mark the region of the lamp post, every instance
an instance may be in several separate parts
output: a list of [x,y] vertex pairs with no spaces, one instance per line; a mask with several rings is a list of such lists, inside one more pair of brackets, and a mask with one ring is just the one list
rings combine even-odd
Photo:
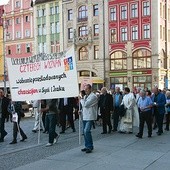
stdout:
[[4,93],[6,97],[7,91],[7,87],[6,83],[7,79],[6,64],[6,50],[4,49],[6,49],[5,45],[6,41],[6,37],[8,33],[5,31],[9,28],[8,27],[6,23],[4,19],[3,26],[3,51],[4,63],[4,67],[3,65],[4,69]]

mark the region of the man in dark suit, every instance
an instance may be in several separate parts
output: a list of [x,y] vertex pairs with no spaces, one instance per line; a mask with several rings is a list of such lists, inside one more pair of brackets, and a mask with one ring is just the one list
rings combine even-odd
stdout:
[[73,131],[74,133],[75,131],[74,121],[73,118],[73,108],[76,108],[76,102],[75,98],[61,98],[59,104],[59,109],[60,115],[59,113],[60,119],[60,123],[62,128],[62,132],[61,130],[60,134],[65,133],[66,125],[66,115]]
[[113,121],[113,128],[114,126],[113,130],[114,132],[117,131],[118,124],[119,120],[119,114],[120,116],[119,111],[119,109],[122,102],[123,97],[120,91],[120,88],[118,87],[116,87],[115,92],[116,93],[112,95],[113,99],[113,117],[112,115]]
[[9,117],[8,107],[10,100],[4,96],[4,94],[3,90],[0,89],[0,142],[4,142],[4,138],[7,134],[7,132],[5,130],[5,119]]
[[112,96],[108,93],[107,92],[106,86],[105,88],[104,86],[101,90],[102,96],[101,94],[99,100],[98,105],[99,105],[102,118],[103,122],[103,132],[100,134],[106,134],[107,132],[107,124],[109,128],[108,134],[109,133],[111,133],[112,127],[110,117],[111,119],[111,113],[113,110],[113,101]]
[[153,87],[153,92],[154,94],[152,95],[153,109],[156,120],[158,126],[158,130],[157,135],[161,135],[163,132],[163,121],[165,112],[165,108],[166,100],[165,95],[158,91],[160,90],[156,87],[154,89]]

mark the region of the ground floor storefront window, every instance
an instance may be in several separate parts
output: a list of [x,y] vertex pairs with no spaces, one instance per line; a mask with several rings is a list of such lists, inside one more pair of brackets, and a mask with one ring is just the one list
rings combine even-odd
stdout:
[[134,76],[133,79],[133,87],[141,87],[142,89],[147,88],[150,90],[151,90],[152,86],[152,76],[148,76],[142,75],[144,76]]
[[111,84],[111,88],[120,87],[121,91],[122,89],[123,91],[124,87],[127,87],[127,77],[114,77],[110,79]]

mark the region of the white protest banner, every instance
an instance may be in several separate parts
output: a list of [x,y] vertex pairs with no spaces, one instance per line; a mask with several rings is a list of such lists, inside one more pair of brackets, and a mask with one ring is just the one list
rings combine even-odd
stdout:
[[26,58],[7,58],[7,62],[9,79],[10,84],[11,96],[13,101],[21,101],[30,100],[49,99],[56,98],[73,97],[78,96],[79,92],[77,74],[74,49],[73,47],[64,53],[52,54],[44,54],[44,53],[33,56]]

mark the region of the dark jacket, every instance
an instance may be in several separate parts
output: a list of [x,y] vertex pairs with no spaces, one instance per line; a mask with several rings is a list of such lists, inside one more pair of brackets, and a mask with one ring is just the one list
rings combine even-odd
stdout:
[[8,106],[10,102],[10,101],[7,97],[3,97],[2,100],[2,118],[8,118],[10,114],[8,111]]
[[100,95],[100,96],[99,100],[98,105],[100,108],[100,112],[103,113],[107,113],[105,112],[110,113],[110,111],[113,111],[113,100],[112,95],[111,95],[107,93],[104,95],[105,94]]
[[[73,108],[77,108],[77,106],[76,99],[72,97],[73,98],[68,98],[67,103],[68,101],[68,105],[66,107],[68,111],[68,113],[73,113]],[[61,113],[64,109],[64,98],[61,98],[59,102],[59,107],[58,108],[60,111]]]
[[[166,98],[164,94],[160,93],[158,93],[157,100],[158,107],[157,105],[157,107],[159,114],[165,114],[165,110]],[[152,97],[152,102],[154,102],[155,96],[155,94],[153,94]]]

